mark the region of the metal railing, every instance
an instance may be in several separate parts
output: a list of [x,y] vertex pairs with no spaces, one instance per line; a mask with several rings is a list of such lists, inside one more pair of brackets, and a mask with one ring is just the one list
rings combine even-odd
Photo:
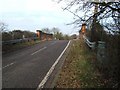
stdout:
[[83,36],[84,40],[87,45],[92,49],[95,49],[95,44],[97,43],[93,42],[90,42],[88,38],[84,35]]
[[38,37],[34,37],[30,38],[18,39],[6,41],[2,41],[2,45],[8,45],[13,44],[20,43],[32,40],[36,40],[37,38]]

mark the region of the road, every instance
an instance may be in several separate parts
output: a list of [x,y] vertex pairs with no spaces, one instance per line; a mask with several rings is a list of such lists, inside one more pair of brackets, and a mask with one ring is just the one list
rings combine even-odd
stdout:
[[46,75],[49,71],[50,69],[56,61],[61,54],[68,44],[68,41],[66,40],[57,40],[55,41],[46,41],[27,48],[22,49],[5,55],[3,55],[2,60],[2,84],[3,88],[38,88],[38,87],[42,81],[44,81]]

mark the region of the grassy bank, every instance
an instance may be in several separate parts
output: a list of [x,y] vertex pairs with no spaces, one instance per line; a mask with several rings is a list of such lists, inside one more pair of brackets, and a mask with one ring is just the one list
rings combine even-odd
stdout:
[[107,81],[102,78],[102,76],[95,66],[94,62],[96,59],[96,54],[94,53],[90,50],[89,49],[83,41],[82,39],[80,40],[76,40],[72,41],[72,43],[70,51],[67,57],[66,58],[65,62],[59,75],[58,78],[55,88],[100,88],[98,87],[102,88],[106,86],[105,85]]

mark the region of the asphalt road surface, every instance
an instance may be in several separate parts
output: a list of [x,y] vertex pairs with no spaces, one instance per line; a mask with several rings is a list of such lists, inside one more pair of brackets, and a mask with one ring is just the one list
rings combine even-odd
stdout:
[[68,41],[66,40],[58,40],[54,41],[46,41],[27,48],[22,49],[5,55],[3,55],[2,60],[2,87],[5,88],[38,88],[38,87],[40,83],[44,78],[52,66],[61,54],[68,44]]

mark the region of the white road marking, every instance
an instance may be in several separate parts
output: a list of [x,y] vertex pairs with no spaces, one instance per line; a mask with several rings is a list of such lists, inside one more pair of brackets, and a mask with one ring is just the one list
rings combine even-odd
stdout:
[[38,90],[40,90],[40,88],[43,88],[46,82],[53,71],[56,65],[59,61],[62,56],[70,44],[71,41],[69,41],[67,45],[63,51],[57,59],[50,69],[47,73],[43,80],[41,81],[37,89]]
[[44,47],[35,52],[30,55],[33,55],[47,48],[48,47]]
[[3,68],[3,69],[10,66],[14,64],[16,62],[12,62],[14,63],[11,63],[1,68]]
[[52,45],[56,43],[57,42],[53,42],[53,43],[50,44]]

